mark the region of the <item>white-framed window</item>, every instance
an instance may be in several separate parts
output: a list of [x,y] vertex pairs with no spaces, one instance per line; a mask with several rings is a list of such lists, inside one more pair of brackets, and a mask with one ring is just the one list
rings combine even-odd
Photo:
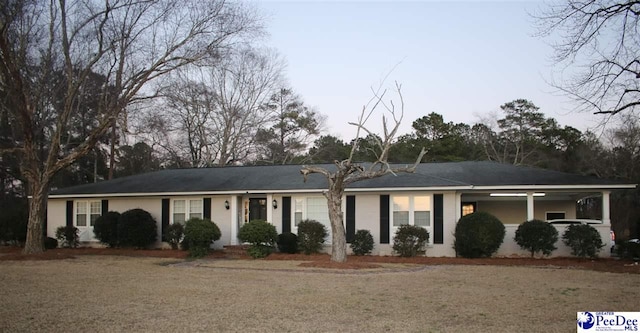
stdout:
[[93,227],[97,219],[101,216],[102,212],[102,204],[100,200],[96,201],[89,200],[85,201],[76,201],[75,204],[76,207],[75,212],[75,227]]
[[548,211],[550,212],[545,212],[545,218],[548,222],[548,220],[561,219],[565,219],[566,217],[566,212],[562,211]]
[[[432,195],[393,195],[390,200],[391,208],[391,233],[394,235],[398,227],[404,224],[419,226],[426,229],[429,233],[431,239],[433,234],[432,229]],[[432,243],[430,239],[428,243]]]
[[292,198],[293,202],[292,206],[293,222],[293,232],[297,234],[297,227],[300,222],[308,219],[317,221],[323,224],[327,228],[328,235],[325,241],[325,244],[331,244],[331,224],[329,218],[327,199],[323,196],[309,196],[307,197],[296,197]]
[[172,219],[171,223],[179,223],[183,224],[188,220],[192,218],[203,218],[203,198],[186,198],[182,199],[172,199],[172,213],[171,215]]

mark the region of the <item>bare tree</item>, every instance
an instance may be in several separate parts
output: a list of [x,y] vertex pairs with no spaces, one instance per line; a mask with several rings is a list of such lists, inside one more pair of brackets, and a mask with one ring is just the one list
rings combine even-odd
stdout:
[[[24,253],[43,252],[43,225],[49,185],[54,175],[91,151],[116,119],[135,101],[151,97],[145,94],[150,82],[175,70],[227,47],[248,34],[261,32],[255,15],[238,4],[220,0],[202,1],[175,1],[117,0],[113,1],[81,0],[68,3],[64,0],[41,1],[13,0],[4,2],[0,10],[0,94],[3,98],[0,106],[6,109],[18,128],[19,136],[14,138],[13,146],[3,150],[17,153],[22,162],[20,168],[30,195],[28,231]],[[94,119],[87,136],[75,144],[73,149],[63,151],[61,142],[83,94],[87,91],[86,84],[88,77],[95,74],[103,76],[106,82],[98,91],[98,117]],[[62,75],[63,80],[54,80],[56,74]]]
[[613,115],[623,111],[635,111],[640,103],[640,36],[638,28],[640,24],[640,1],[626,0],[566,0],[560,3],[554,3],[537,15],[540,34],[561,39],[554,44],[556,62],[561,66],[566,66],[570,73],[567,79],[552,83],[557,88],[579,102],[583,109],[592,110],[597,114],[608,114]]
[[[373,92],[374,96],[363,108],[357,123],[349,123],[357,128],[356,137],[353,141],[349,157],[341,161],[334,161],[335,170],[313,165],[302,166],[301,173],[306,181],[309,174],[317,173],[322,175],[328,180],[328,189],[322,193],[327,199],[329,216],[332,233],[332,249],[331,260],[335,262],[343,262],[347,261],[346,235],[343,222],[342,207],[342,199],[345,190],[348,185],[359,181],[381,177],[388,174],[395,174],[401,172],[413,173],[427,151],[423,148],[417,157],[415,163],[409,166],[397,167],[390,165],[387,161],[404,114],[404,103],[400,85],[396,83],[396,90],[400,103],[398,110],[392,99],[389,103],[384,101],[386,90],[380,93],[381,88]],[[354,155],[357,151],[361,132],[365,133],[370,137],[376,137],[376,159],[370,163],[364,164],[353,161]],[[392,123],[388,124],[386,116],[382,117],[383,133],[382,137],[375,135],[366,127],[366,123],[379,106],[383,107],[390,116]]]
[[269,112],[263,105],[275,91],[277,86],[281,83],[284,63],[275,51],[268,49],[259,49],[245,46],[212,56],[197,65],[184,68],[172,75],[170,83],[160,90],[166,105],[152,111],[145,121],[158,123],[157,119],[166,119],[161,123],[170,127],[161,130],[169,134],[162,146],[171,147],[167,150],[188,152],[192,167],[219,166],[246,161],[255,151],[254,143],[257,130],[268,120]]

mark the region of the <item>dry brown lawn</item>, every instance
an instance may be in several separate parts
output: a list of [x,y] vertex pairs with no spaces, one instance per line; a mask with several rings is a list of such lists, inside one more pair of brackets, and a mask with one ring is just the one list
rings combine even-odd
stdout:
[[577,311],[640,311],[640,276],[636,274],[607,273],[573,269],[500,266],[386,264],[376,268],[361,270],[329,270],[300,267],[298,261],[232,260],[206,260],[186,263],[180,259],[108,256],[79,256],[75,259],[40,261],[0,261],[0,332],[349,332],[574,332]]

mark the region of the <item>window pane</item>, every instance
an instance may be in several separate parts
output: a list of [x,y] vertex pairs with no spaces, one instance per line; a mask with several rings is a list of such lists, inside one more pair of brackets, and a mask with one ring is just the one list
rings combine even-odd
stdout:
[[173,223],[179,223],[183,224],[185,221],[185,214],[183,213],[174,213],[173,216]]
[[202,219],[202,214],[200,213],[193,213],[193,212],[189,214],[189,218],[191,219],[192,218],[197,218]]
[[395,196],[397,197],[393,197],[393,210],[396,211],[409,211],[409,197],[399,197]]
[[397,227],[404,224],[409,224],[409,212],[407,211],[394,211],[393,214],[393,226]]
[[76,225],[79,226],[86,226],[86,214],[77,214],[76,219]]
[[295,226],[299,226],[298,225],[302,220],[302,212],[295,212],[294,214],[294,218]]
[[417,226],[426,227],[430,226],[430,212],[426,211],[418,211],[414,212],[414,224]]
[[191,200],[189,201],[190,207],[190,213],[200,213],[201,215],[203,206],[202,200]]
[[430,197],[428,196],[417,196],[415,197],[414,198],[414,210],[417,211],[430,211]]
[[101,202],[99,201],[94,201],[90,203],[90,213],[93,214],[101,215]]
[[87,202],[76,202],[76,213],[79,214],[86,214],[87,210]]
[[174,214],[179,213],[185,213],[185,201],[183,200],[174,200]]
[[100,217],[100,214],[91,214],[90,217],[90,226],[94,226],[95,225],[95,221]]
[[474,213],[475,209],[475,205],[472,203],[466,203],[462,205],[462,216],[468,215],[469,214]]

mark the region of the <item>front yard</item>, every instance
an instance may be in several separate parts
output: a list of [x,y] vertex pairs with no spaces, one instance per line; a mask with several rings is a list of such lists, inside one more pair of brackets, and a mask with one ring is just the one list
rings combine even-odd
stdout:
[[640,281],[637,274],[625,274],[561,268],[509,266],[384,264],[377,268],[361,270],[329,270],[300,267],[298,261],[208,260],[185,263],[181,259],[113,256],[79,256],[74,259],[39,261],[0,261],[0,300],[0,332],[88,332],[130,331],[146,332],[204,331],[209,332],[458,332],[464,331],[495,332],[534,331],[565,332],[575,330],[577,311],[637,311],[640,294]]

